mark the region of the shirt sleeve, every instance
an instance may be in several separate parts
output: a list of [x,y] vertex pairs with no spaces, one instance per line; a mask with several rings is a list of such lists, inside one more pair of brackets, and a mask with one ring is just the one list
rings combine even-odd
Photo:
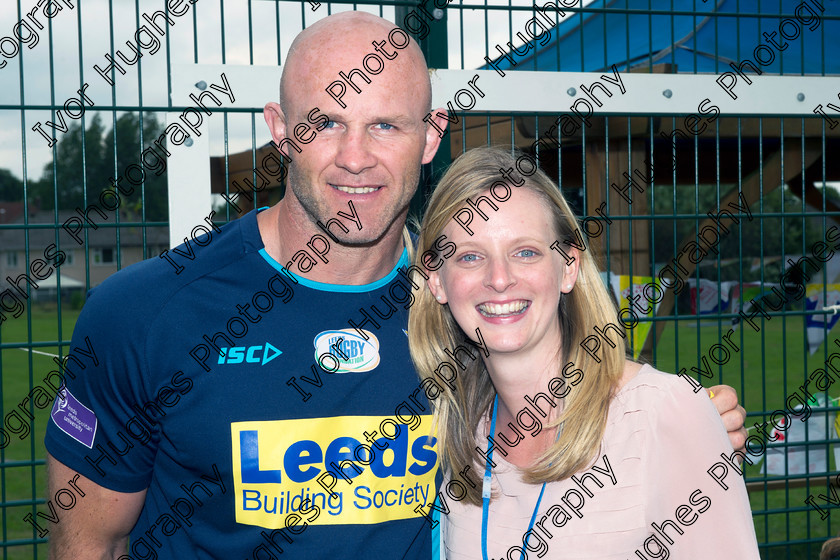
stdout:
[[63,377],[64,385],[58,392],[52,408],[46,431],[45,444],[49,453],[59,461],[107,489],[123,492],[135,492],[148,488],[159,437],[159,431],[154,413],[154,398],[150,396],[145,340],[146,312],[139,309],[140,305],[127,303],[123,283],[116,281],[93,290],[76,324],[65,366],[50,374],[54,380]]
[[667,547],[672,557],[684,560],[704,560],[711,558],[759,559],[756,537],[744,480],[720,416],[704,390],[695,394],[689,384],[676,376],[662,374],[661,390],[646,392],[658,401],[650,404],[650,429],[647,440],[646,469],[649,499],[645,515],[651,533],[641,547],[652,557]]

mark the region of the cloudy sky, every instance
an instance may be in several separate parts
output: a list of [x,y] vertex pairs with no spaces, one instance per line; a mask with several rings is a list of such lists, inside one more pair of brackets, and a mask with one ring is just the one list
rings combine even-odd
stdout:
[[[38,34],[36,43],[25,26],[18,31],[26,42],[18,54],[14,41],[0,38],[0,64],[7,63],[0,71],[0,168],[10,169],[15,175],[37,179],[52,160],[52,150],[42,136],[31,128],[52,118],[49,110],[34,108],[21,111],[19,106],[34,107],[62,103],[75,96],[84,82],[90,84],[85,93],[93,103],[108,129],[114,121],[114,112],[106,107],[168,106],[167,64],[190,64],[275,65],[301,28],[333,12],[351,9],[351,5],[321,5],[314,13],[307,2],[266,0],[200,0],[194,5],[168,0],[177,9],[190,8],[183,16],[171,16],[175,22],[156,55],[145,51],[138,64],[126,66],[127,75],[117,75],[116,86],[110,87],[93,68],[106,66],[105,54],[113,48],[130,55],[125,43],[145,21],[141,16],[163,9],[166,0],[53,0],[61,8],[52,19],[46,18],[36,0],[4,0],[0,16],[0,37],[13,37],[13,30],[21,19]],[[521,30],[530,15],[527,11],[515,12],[509,21],[509,11],[462,10],[450,9],[449,14],[450,68],[474,68],[482,64],[486,44],[495,53],[494,45],[508,41],[510,28]],[[232,153],[252,147],[251,115],[231,115],[228,120],[228,150]],[[213,153],[224,153],[224,135],[213,130],[220,126],[221,119],[210,119]],[[256,119],[256,145],[261,145],[269,140],[260,114]],[[385,6],[381,14],[394,21],[394,8]],[[27,15],[35,8],[34,18],[46,29],[40,30]],[[461,16],[465,33],[463,54],[460,45]],[[489,4],[508,5],[508,0],[490,0]],[[513,5],[530,6],[532,2],[513,0]],[[380,15],[379,7],[361,8]],[[486,13],[488,26],[489,36],[484,33]],[[91,117],[95,109],[90,108],[84,118]],[[52,132],[45,124],[42,129]]]

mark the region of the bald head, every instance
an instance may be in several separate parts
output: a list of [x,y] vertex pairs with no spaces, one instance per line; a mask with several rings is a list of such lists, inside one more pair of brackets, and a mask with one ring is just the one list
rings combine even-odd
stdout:
[[420,48],[404,30],[381,18],[363,12],[344,12],[323,19],[301,32],[295,40],[283,68],[281,103],[268,102],[263,112],[277,150],[289,158],[286,196],[280,203],[288,223],[312,235],[349,209],[358,219],[354,227],[336,226],[329,231],[336,241],[348,247],[386,247],[387,260],[396,255],[401,246],[404,223],[412,197],[418,185],[422,165],[431,162],[437,150],[448,119],[445,108],[430,114],[431,92],[429,73]]
[[[425,59],[419,46],[407,33],[389,21],[365,12],[348,11],[332,15],[318,21],[305,29],[294,39],[286,58],[280,84],[280,104],[284,112],[289,114],[296,97],[311,97],[316,92],[299,90],[300,76],[316,72],[324,74],[320,91],[324,91],[337,81],[343,83],[332,87],[339,93],[342,87],[346,92],[355,93],[365,87],[387,87],[386,82],[401,81],[415,86],[412,102],[417,103],[424,113],[431,108],[431,87]],[[339,77],[341,71],[352,76],[352,83]],[[358,69],[366,76],[367,80],[358,73],[353,69]],[[331,93],[334,100],[337,94]],[[338,100],[339,105],[345,102]]]

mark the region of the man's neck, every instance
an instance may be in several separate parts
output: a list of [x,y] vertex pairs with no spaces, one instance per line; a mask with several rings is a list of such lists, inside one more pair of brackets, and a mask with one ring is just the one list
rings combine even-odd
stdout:
[[[401,227],[388,232],[374,244],[362,246],[347,246],[335,242],[321,230],[311,224],[308,218],[295,210],[294,206],[284,199],[269,209],[258,214],[258,225],[260,234],[268,254],[295,275],[317,282],[344,285],[362,285],[377,281],[391,272],[398,261],[403,250]],[[316,263],[306,272],[290,261],[301,262],[300,251],[306,252],[310,261]],[[328,252],[320,239],[326,239],[329,243]],[[323,259],[314,251],[313,247],[323,253]],[[316,235],[321,237],[313,242]]]

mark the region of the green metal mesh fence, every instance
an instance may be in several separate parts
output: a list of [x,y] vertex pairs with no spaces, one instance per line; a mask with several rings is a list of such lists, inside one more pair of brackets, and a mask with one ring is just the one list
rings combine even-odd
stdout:
[[[432,69],[469,69],[504,64],[504,70],[607,72],[611,66],[632,73],[732,75],[716,85],[718,98],[749,88],[750,67],[733,68],[749,58],[768,75],[835,76],[839,11],[833,1],[808,0],[809,13],[790,2],[664,1],[571,3],[541,16],[528,1],[434,4],[394,0],[367,4],[250,0],[144,1],[12,0],[0,9],[0,360],[0,497],[2,558],[45,558],[51,518],[60,517],[70,498],[53,496],[60,509],[46,510],[43,434],[51,405],[49,374],[64,357],[86,290],[128,264],[159,255],[170,246],[167,162],[155,164],[150,156],[174,106],[173,66],[187,64],[280,65],[295,33],[327,14],[361,8],[397,22],[419,40]],[[838,93],[837,81],[825,78],[824,96],[803,101],[816,109],[808,118],[743,106],[742,115],[713,117],[709,103],[691,120],[659,113],[596,115],[568,134],[551,130],[557,115],[534,114],[526,91],[509,114],[460,108],[433,164],[426,166],[412,211],[420,213],[425,195],[451,159],[470,147],[491,143],[515,145],[533,154],[587,221],[584,229],[621,306],[629,309],[631,347],[641,358],[709,385],[719,382],[735,386],[748,413],[748,425],[768,449],[766,456],[749,446],[746,477],[763,558],[814,558],[823,540],[838,533],[834,450],[840,439],[834,425],[840,391],[815,373],[839,350],[830,306],[840,303],[839,271],[820,242],[833,241],[840,216],[837,110],[829,104]],[[221,222],[238,217],[231,199],[236,181],[251,180],[269,141],[258,110],[220,106],[204,125],[211,144],[210,185]],[[645,311],[651,298],[628,302],[676,258],[686,286],[678,295],[664,289],[656,310]],[[273,184],[251,200],[239,196],[237,205],[244,212],[280,199],[284,185]],[[812,408],[809,423],[784,414],[798,405]],[[807,380],[817,402],[792,398]],[[764,32],[773,28],[790,46],[777,49]],[[696,249],[687,245],[702,232],[710,242]],[[539,48],[526,47],[544,29]],[[172,147],[171,160],[190,147]],[[723,211],[735,219],[714,220]],[[807,256],[813,264],[795,264]]]

